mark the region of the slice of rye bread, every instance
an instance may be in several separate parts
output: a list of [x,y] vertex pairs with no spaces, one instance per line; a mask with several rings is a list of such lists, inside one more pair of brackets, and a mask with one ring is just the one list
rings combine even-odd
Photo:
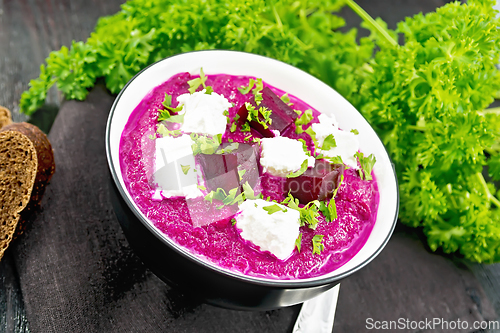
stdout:
[[0,128],[12,123],[11,112],[6,108],[2,106],[0,106]]
[[[0,242],[9,238],[8,242],[14,237],[22,233],[26,227],[26,222],[32,213],[40,204],[46,186],[55,171],[55,165],[53,151],[51,144],[46,135],[37,126],[27,123],[12,123],[0,129],[0,135],[12,136],[13,139],[0,143],[0,189],[1,201],[4,197],[8,198],[6,204],[8,208],[9,202],[16,202],[9,195],[16,197],[27,195],[23,192],[16,188],[12,188],[12,182],[16,182],[15,178],[4,177],[1,172],[18,174],[22,171],[31,174],[34,169],[35,174],[35,178],[29,189],[28,201],[25,205],[21,205],[17,208],[10,207],[5,213],[3,207],[0,216],[0,223],[2,227],[0,231]],[[20,138],[20,136],[27,138],[34,150],[34,164],[28,163],[30,154],[26,151],[26,161],[18,160],[12,160],[13,154],[9,149],[17,149],[16,152],[19,152],[19,143],[16,138]],[[17,219],[17,225],[14,229],[14,234],[9,237],[3,234],[3,224],[7,224],[9,219],[12,220],[14,210],[19,215]],[[4,244],[0,243],[0,259],[8,244]],[[30,184],[17,181],[15,185],[24,188]],[[3,191],[12,191],[6,195]],[[23,144],[23,147],[27,149],[28,145]],[[7,160],[4,167],[4,160]]]
[[50,142],[46,135],[36,126],[32,124],[24,122],[19,123],[12,123],[0,129],[0,132],[9,131],[17,131],[27,136],[32,142],[36,150],[38,165],[37,174],[31,198],[31,202],[36,203],[36,205],[40,204],[46,186],[55,171],[55,164],[53,150]]
[[0,204],[1,208],[0,213],[0,260],[13,238],[17,228],[21,213],[29,203],[35,181],[38,166],[36,150],[30,139],[25,135],[19,132],[13,131],[0,132]]

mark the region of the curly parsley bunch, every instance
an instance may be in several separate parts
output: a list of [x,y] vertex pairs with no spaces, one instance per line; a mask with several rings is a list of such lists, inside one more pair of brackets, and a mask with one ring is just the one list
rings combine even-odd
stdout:
[[414,227],[422,226],[432,250],[442,247],[446,253],[459,252],[468,259],[480,262],[500,262],[500,202],[494,185],[485,181],[483,170],[488,170],[493,180],[500,180],[498,145],[500,131],[498,114],[484,110],[493,102],[495,94],[500,90],[500,73],[496,66],[500,58],[500,44],[499,23],[490,1],[469,1],[468,4],[452,3],[426,15],[419,14],[400,23],[396,32],[404,35],[404,45],[393,47],[381,43],[380,50],[370,62],[363,84],[354,103],[374,127],[387,147],[395,164],[400,183],[400,221]]

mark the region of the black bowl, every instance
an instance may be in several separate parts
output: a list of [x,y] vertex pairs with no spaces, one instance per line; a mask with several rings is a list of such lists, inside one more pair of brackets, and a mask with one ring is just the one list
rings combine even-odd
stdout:
[[[250,310],[268,310],[298,304],[332,288],[344,278],[359,270],[373,260],[387,244],[396,224],[399,204],[397,178],[386,150],[377,135],[357,110],[330,87],[308,74],[296,68],[276,60],[252,54],[230,51],[211,50],[186,53],[161,60],[140,72],[125,86],[114,102],[108,120],[106,134],[106,148],[109,167],[112,177],[111,192],[116,215],[131,246],[149,269],[168,284],[175,285],[194,293],[212,304],[228,308]],[[360,133],[359,138],[362,151],[375,154],[377,160],[374,171],[379,186],[380,200],[376,223],[366,243],[350,261],[335,271],[318,277],[293,280],[277,280],[248,276],[223,269],[200,258],[185,250],[157,229],[136,206],[124,184],[121,174],[118,151],[122,131],[132,111],[151,90],[175,74],[181,72],[199,73],[200,67],[208,74],[249,75],[262,78],[266,82],[303,100],[320,112],[331,112],[331,105],[336,105],[336,116],[341,128],[357,128]]]

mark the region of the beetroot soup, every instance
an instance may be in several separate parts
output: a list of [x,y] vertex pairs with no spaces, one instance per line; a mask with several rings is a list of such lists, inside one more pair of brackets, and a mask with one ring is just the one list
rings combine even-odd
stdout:
[[126,186],[137,206],[159,230],[186,250],[220,267],[247,275],[276,279],[297,279],[313,277],[333,271],[351,259],[365,243],[375,223],[379,199],[377,184],[371,172],[375,160],[373,155],[365,156],[358,146],[356,129],[339,129],[334,117],[321,114],[304,102],[254,77],[223,75],[206,75],[179,73],[151,91],[133,111],[121,136],[120,149],[120,164]]

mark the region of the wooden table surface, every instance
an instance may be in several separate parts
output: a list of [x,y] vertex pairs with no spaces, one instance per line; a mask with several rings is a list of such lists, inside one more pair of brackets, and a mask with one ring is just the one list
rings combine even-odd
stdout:
[[[431,253],[425,247],[420,234],[399,225],[388,246],[374,262],[353,277],[342,282],[334,332],[356,332],[365,326],[367,318],[375,320],[396,320],[403,317],[412,320],[431,319],[446,313],[449,318],[458,318],[487,320],[498,320],[500,312],[500,265],[478,265]],[[69,46],[72,40],[86,40],[100,16],[113,14],[120,9],[121,0],[1,0],[0,5],[0,104],[12,110],[14,121],[27,121],[27,117],[19,113],[19,101],[21,93],[27,89],[29,80],[38,77],[39,67],[50,52],[64,45]],[[24,302],[12,253],[8,250],[0,265],[0,332],[29,332],[29,323],[23,306]],[[403,1],[391,0],[381,1],[359,0],[359,4],[375,17],[380,15],[393,29],[396,23],[406,16],[433,10],[446,2],[438,0],[409,0]],[[44,111],[30,120],[48,132],[52,121],[62,101],[57,91],[53,89],[50,93]],[[358,24],[359,20],[347,9],[343,13],[349,20],[350,24]],[[248,326],[244,332],[253,331]]]

